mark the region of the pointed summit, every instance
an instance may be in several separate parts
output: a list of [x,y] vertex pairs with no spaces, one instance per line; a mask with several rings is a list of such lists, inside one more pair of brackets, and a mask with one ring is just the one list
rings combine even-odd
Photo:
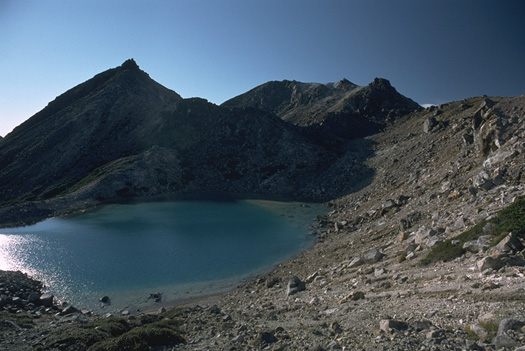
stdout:
[[136,62],[133,58],[126,60],[121,66],[121,68],[130,69],[140,69]]
[[334,88],[343,90],[348,91],[354,89],[358,86],[345,78],[343,78],[343,79],[333,84]]

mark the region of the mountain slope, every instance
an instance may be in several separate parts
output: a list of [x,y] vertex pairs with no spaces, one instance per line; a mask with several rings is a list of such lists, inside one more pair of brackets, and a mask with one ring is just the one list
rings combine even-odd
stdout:
[[[301,128],[284,121],[272,113],[254,108],[228,108],[217,106],[199,98],[183,99],[176,93],[158,84],[139,68],[133,60],[128,60],[121,66],[102,73],[59,96],[43,110],[18,127],[0,142],[0,198],[3,222],[17,221],[20,206],[25,207],[26,217],[42,217],[65,213],[107,202],[117,202],[140,198],[155,198],[197,193],[233,193],[323,201],[348,192],[363,182],[339,182],[332,184],[335,179],[354,176],[366,181],[371,175],[367,167],[350,167],[346,165],[361,164],[368,154],[366,149],[357,148],[350,152],[329,148],[304,134]],[[343,159],[345,166],[338,166],[338,162]]]
[[378,131],[389,121],[421,108],[418,104],[400,94],[393,88],[388,80],[377,78],[371,83],[365,87],[358,86],[344,79],[336,83],[321,84],[317,83],[303,83],[295,81],[275,81],[266,83],[223,103],[223,107],[252,107],[274,113],[284,120],[295,125],[320,129],[331,135],[346,138],[361,137]]
[[145,137],[154,131],[161,121],[162,114],[167,113],[172,106],[182,100],[179,95],[154,82],[131,60],[124,63],[121,67],[104,72],[61,95],[41,111],[10,133],[0,145],[0,165],[2,182],[0,200],[16,199],[25,200],[40,198],[45,199],[55,196],[81,179],[85,173],[117,158],[128,156],[140,151],[146,145],[141,145]]

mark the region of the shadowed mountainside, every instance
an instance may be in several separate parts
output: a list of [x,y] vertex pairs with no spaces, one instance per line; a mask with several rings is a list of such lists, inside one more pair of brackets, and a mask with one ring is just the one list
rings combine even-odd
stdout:
[[381,130],[386,124],[401,116],[421,108],[418,104],[398,93],[387,79],[377,78],[367,86],[358,86],[345,79],[335,83],[322,84],[316,83],[303,83],[295,81],[274,81],[263,84],[222,104],[226,107],[253,107],[276,114],[284,120],[299,126],[303,126],[309,134],[320,133],[324,136],[329,135],[347,139],[366,136]]
[[[241,96],[219,107],[199,98],[185,99],[154,81],[131,59],[119,67],[104,72],[62,94],[0,141],[0,202],[3,224],[9,224],[63,214],[104,203],[144,199],[165,198],[186,194],[232,193],[315,201],[325,201],[354,191],[369,182],[373,174],[363,163],[370,154],[370,142],[356,138],[376,131],[398,115],[420,108],[417,104],[397,93],[386,80],[377,79],[367,87],[358,87],[345,80],[327,85],[292,82],[271,82],[258,88],[272,104],[257,106],[232,102],[246,99]],[[284,106],[290,92],[299,90],[301,94],[293,93],[293,105]]]

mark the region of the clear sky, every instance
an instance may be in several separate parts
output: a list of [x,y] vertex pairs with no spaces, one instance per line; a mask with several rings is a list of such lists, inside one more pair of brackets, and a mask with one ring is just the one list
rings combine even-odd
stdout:
[[0,0],[0,132],[2,136],[43,108],[58,95],[100,72],[121,65],[127,58],[133,58],[152,78],[186,98],[198,96],[218,104],[267,81],[284,79],[325,83],[345,78],[359,85],[368,85],[376,76],[388,79],[399,92],[422,104],[437,104],[479,95],[515,96],[525,94],[525,0],[214,0]]

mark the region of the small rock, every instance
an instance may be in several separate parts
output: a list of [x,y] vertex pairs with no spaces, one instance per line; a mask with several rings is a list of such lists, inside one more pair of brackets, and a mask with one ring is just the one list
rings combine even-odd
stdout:
[[335,321],[330,324],[330,328],[335,334],[339,334],[343,332],[343,330],[339,323],[336,321]]
[[436,315],[438,311],[434,310],[431,310],[425,314],[425,318],[431,318],[435,316]]
[[277,277],[272,277],[266,280],[266,286],[267,288],[271,288],[278,284],[280,281],[281,280]]
[[500,285],[496,283],[492,282],[488,282],[483,285],[482,284],[481,290],[483,291],[496,289],[500,287]]
[[356,257],[348,264],[348,268],[351,268],[359,266],[365,263],[361,257]]
[[327,345],[328,350],[339,350],[343,348],[341,346],[337,341],[333,340]]
[[414,242],[418,245],[423,243],[430,237],[436,235],[436,233],[433,229],[425,227],[422,227],[417,230],[415,234],[415,238]]
[[488,335],[488,332],[482,327],[477,323],[474,323],[469,326],[470,330],[476,334],[480,339],[486,339]]
[[79,310],[73,306],[70,305],[63,309],[60,314],[62,315],[66,315],[79,312]]
[[99,301],[103,303],[108,303],[110,299],[109,296],[104,296],[100,298]]
[[348,301],[354,301],[366,298],[364,292],[360,291],[353,291],[348,295],[339,300],[339,303],[344,303]]
[[297,276],[293,276],[289,281],[288,283],[286,295],[289,296],[297,293],[306,289],[306,287],[305,283],[300,280]]
[[431,248],[440,244],[443,242],[443,241],[436,235],[428,238],[425,243],[427,247]]
[[221,312],[221,309],[216,305],[209,307],[208,312],[211,314],[221,314],[222,310]]
[[430,321],[424,320],[422,321],[416,321],[409,323],[409,326],[413,329],[414,329],[418,332],[422,331],[423,330],[429,329],[432,327],[432,323]]
[[387,201],[382,204],[382,208],[387,211],[389,211],[396,207],[398,207],[398,205],[394,200],[390,199],[387,200]]
[[305,282],[307,283],[311,283],[315,280],[316,276],[317,278],[319,274],[317,271],[315,272],[306,278]]
[[279,340],[270,332],[261,332],[258,336],[258,341],[263,344],[271,344],[276,342]]
[[245,339],[245,337],[243,335],[239,335],[232,340],[235,343],[240,344],[244,343]]
[[436,128],[439,124],[435,118],[433,117],[429,117],[424,121],[423,128],[424,133],[428,134],[428,133],[432,132],[434,128]]
[[437,339],[443,337],[444,333],[444,331],[440,329],[436,329],[438,330],[432,330],[427,333],[426,336],[427,339]]

